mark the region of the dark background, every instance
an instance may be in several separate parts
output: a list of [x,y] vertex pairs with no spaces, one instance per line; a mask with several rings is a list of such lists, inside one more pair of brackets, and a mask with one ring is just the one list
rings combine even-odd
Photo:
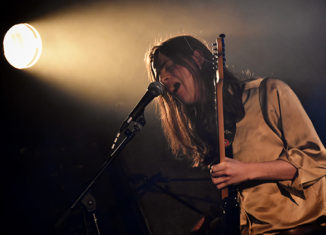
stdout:
[[[91,218],[83,206],[77,206],[63,224],[56,231],[53,226],[89,181],[108,156],[109,148],[120,123],[144,93],[144,89],[139,89],[137,95],[130,97],[129,104],[123,104],[118,110],[115,106],[103,108],[86,104],[67,93],[39,80],[31,74],[11,67],[1,53],[1,149],[1,222],[0,233],[5,234],[88,234],[96,234]],[[324,1],[274,1],[270,3],[259,1],[205,1],[176,1],[185,12],[174,12],[173,1],[138,1],[157,9],[158,25],[154,28],[147,28],[146,33],[152,32],[152,38],[146,40],[151,41],[156,39],[157,32],[165,32],[165,37],[170,34],[194,32],[209,42],[221,32],[213,30],[213,23],[205,21],[198,15],[189,15],[191,11],[213,14],[215,8],[226,15],[224,32],[228,35],[228,61],[239,70],[248,68],[264,76],[277,76],[289,84],[299,96],[319,135],[324,144],[326,139],[325,110],[326,101],[325,86],[325,6]],[[186,234],[202,215],[213,215],[218,201],[218,194],[210,183],[205,169],[193,169],[187,161],[174,159],[170,153],[151,105],[146,112],[147,125],[128,147],[111,168],[104,173],[91,190],[92,195],[96,198],[98,223],[103,234]],[[1,41],[6,31],[14,24],[29,21],[74,5],[81,5],[96,1],[20,1],[13,0],[2,2],[1,23]],[[183,15],[186,19],[165,19],[165,15]],[[131,2],[125,1],[106,1],[121,3],[121,10]],[[141,73],[144,78],[143,88],[146,88],[145,65]],[[179,200],[184,200],[202,212],[202,214]],[[147,49],[148,45],[140,49],[140,59]],[[182,25],[188,20],[199,24]],[[165,13],[160,10],[161,5],[170,11]],[[242,22],[242,27],[236,25],[236,21]],[[122,89],[129,90],[125,83]],[[138,23],[132,18],[133,24]]]

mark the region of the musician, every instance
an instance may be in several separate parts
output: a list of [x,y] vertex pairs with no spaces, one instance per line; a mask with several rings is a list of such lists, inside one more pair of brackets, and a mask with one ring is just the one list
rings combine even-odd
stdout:
[[241,230],[243,234],[274,234],[292,231],[295,235],[299,228],[308,231],[313,230],[315,234],[323,229],[322,224],[326,215],[326,151],[300,102],[292,90],[283,82],[274,78],[240,80],[225,68],[223,92],[226,146],[232,150],[227,152],[226,161],[218,164],[215,160],[219,152],[218,147],[215,105],[214,69],[212,69],[212,54],[204,43],[190,36],[178,36],[169,39],[154,47],[148,52],[148,68],[151,80],[160,82],[166,87],[167,93],[158,98],[162,126],[173,153],[178,156],[188,156],[192,161],[194,166],[209,166],[212,183],[219,189],[233,185],[237,186],[241,209],[240,218]]

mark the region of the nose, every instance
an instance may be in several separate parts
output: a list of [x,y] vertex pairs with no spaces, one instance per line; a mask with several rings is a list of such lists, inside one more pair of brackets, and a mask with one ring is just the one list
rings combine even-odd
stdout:
[[167,88],[169,92],[172,92],[173,90],[173,82],[171,76],[166,75],[161,77],[159,78],[161,79],[159,79],[162,84]]

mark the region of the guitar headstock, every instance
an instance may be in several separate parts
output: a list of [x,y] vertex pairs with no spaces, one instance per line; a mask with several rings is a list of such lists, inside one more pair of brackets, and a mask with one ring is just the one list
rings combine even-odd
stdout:
[[220,34],[218,38],[216,40],[212,45],[213,63],[213,68],[216,72],[216,82],[220,81],[219,80],[224,78],[224,72],[226,59],[225,56],[225,44],[224,42],[225,34]]
[[[217,73],[218,69],[218,49],[217,38],[216,40],[213,44],[212,42],[212,53],[213,57],[212,58],[212,62],[213,70]],[[215,75],[219,76],[218,75],[218,74]]]

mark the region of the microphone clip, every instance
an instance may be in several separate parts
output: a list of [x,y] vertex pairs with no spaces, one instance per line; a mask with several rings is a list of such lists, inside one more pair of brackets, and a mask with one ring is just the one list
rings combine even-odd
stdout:
[[145,126],[146,122],[144,114],[144,111],[143,113],[136,118],[136,119],[131,121],[124,129],[120,130],[121,133],[121,131],[127,136],[129,136],[131,132],[132,133],[139,132]]
[[118,143],[122,132],[125,136],[127,138],[132,138],[135,134],[137,132],[141,131],[142,127],[144,127],[146,123],[144,112],[142,112],[136,119],[126,124],[126,122],[120,129],[115,138],[111,147],[111,151],[115,151],[114,150],[118,145],[119,147],[119,143]]

